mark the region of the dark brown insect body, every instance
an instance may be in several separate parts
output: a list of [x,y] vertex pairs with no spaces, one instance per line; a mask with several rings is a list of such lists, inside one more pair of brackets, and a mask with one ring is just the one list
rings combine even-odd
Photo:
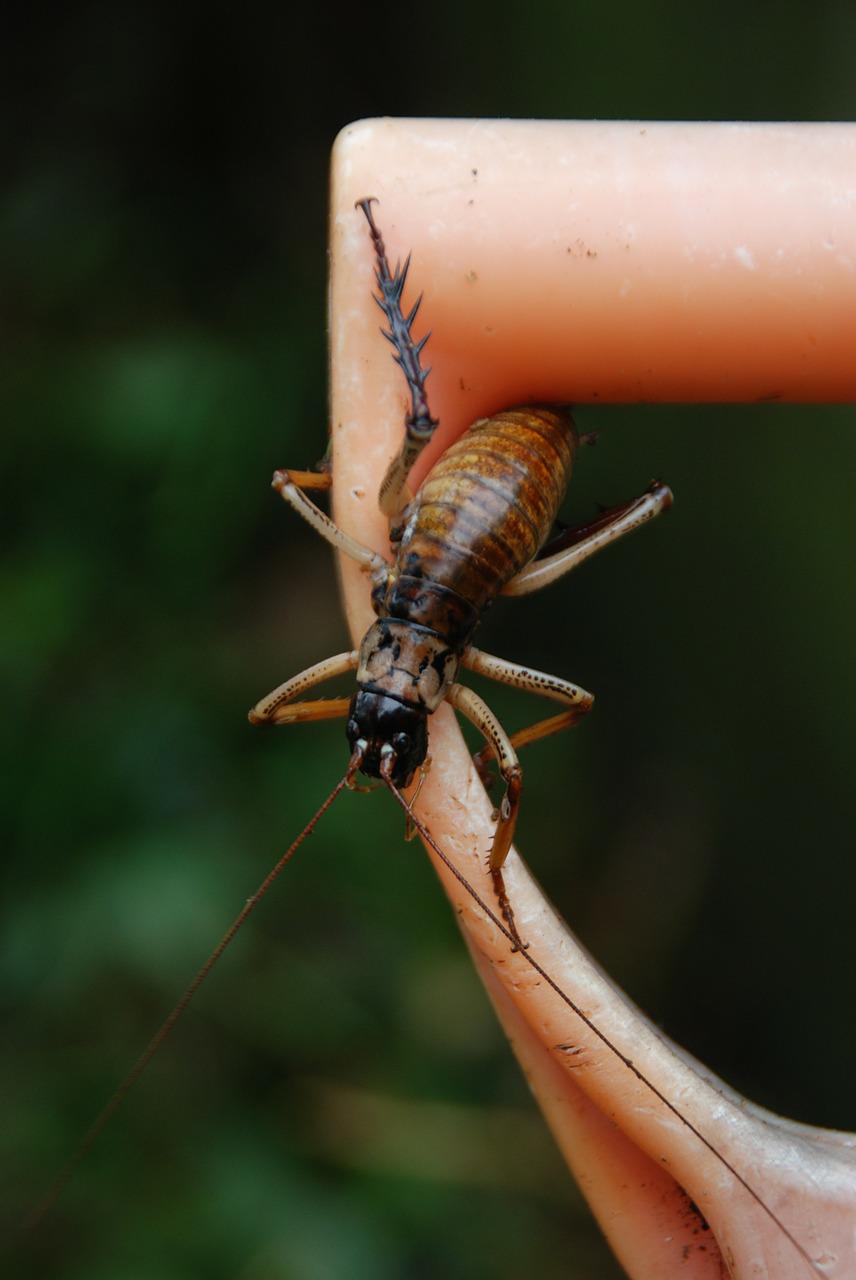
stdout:
[[398,552],[387,578],[375,591],[374,602],[380,621],[371,628],[361,646],[357,679],[360,691],[354,697],[347,733],[352,749],[361,739],[367,746],[361,769],[371,776],[380,776],[382,746],[391,742],[396,752],[395,781],[404,786],[425,758],[428,740],[419,723],[447,697],[457,675],[460,660],[485,609],[508,582],[531,561],[550,533],[569,478],[577,436],[569,414],[547,408],[516,409],[476,423],[437,462],[390,537]]
[[[638,499],[604,513],[594,521],[547,542],[570,477],[578,436],[569,412],[553,407],[520,407],[477,422],[438,459],[414,498],[407,489],[408,476],[438,425],[429,412],[420,354],[428,336],[415,343],[410,333],[420,302],[405,316],[400,303],[409,264],[390,272],[382,239],[367,201],[360,201],[375,246],[379,305],[389,326],[383,331],[405,376],[412,401],[400,452],[390,462],[378,500],[390,523],[391,562],[350,538],[313,504],[304,490],[329,488],[329,474],[277,471],[273,483],[282,496],[336,548],[357,560],[371,577],[373,603],[378,617],[357,651],[323,661],[274,690],[249,713],[252,723],[288,723],[345,715],[353,762],[365,774],[405,786],[427,758],[427,718],[446,700],[481,729],[487,744],[476,760],[484,777],[485,753],[493,755],[506,785],[490,860],[499,899],[510,922],[500,871],[513,837],[523,777],[515,748],[571,726],[591,707],[593,696],[567,680],[525,668],[477,650],[470,642],[482,614],[499,593],[519,595],[541,588],[671,504],[670,490],[657,483]],[[456,679],[463,668],[547,696],[566,709],[509,737],[485,703]],[[336,674],[356,670],[357,691],[350,700],[296,701],[307,689]]]
[[[428,580],[456,593],[478,617],[505,585],[536,556],[550,533],[570,478],[577,435],[569,414],[550,408],[521,408],[475,423],[438,461],[423,484],[404,525],[395,562],[400,581],[386,594],[386,610],[393,615],[406,583]],[[465,643],[473,628],[464,614],[462,632],[454,638]]]

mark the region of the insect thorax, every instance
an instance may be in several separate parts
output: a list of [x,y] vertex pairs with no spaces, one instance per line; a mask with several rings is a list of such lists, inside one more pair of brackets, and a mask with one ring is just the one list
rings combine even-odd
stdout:
[[381,777],[384,759],[392,766],[392,780],[399,786],[405,786],[425,759],[427,752],[427,718],[447,696],[458,669],[459,654],[444,638],[430,628],[394,618],[382,618],[370,628],[361,645],[357,677],[358,689],[351,701],[346,732],[352,750],[360,750],[360,770],[371,777]]
[[441,635],[432,629],[422,625],[393,618],[382,618],[373,624],[362,641],[356,680],[361,690],[380,694],[431,714],[446,697],[457,673],[460,656]]
[[418,564],[413,567],[418,571],[409,572],[411,567],[406,557],[402,566],[400,556],[392,573],[373,593],[373,605],[380,618],[392,622],[400,621],[413,626],[415,631],[426,631],[434,635],[442,645],[459,653],[465,648],[480,619],[480,609],[449,586],[426,577]]

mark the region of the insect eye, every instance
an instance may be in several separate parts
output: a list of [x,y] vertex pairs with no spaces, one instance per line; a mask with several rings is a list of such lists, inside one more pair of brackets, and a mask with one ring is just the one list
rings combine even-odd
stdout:
[[404,732],[400,732],[395,734],[392,741],[392,745],[397,755],[404,755],[409,751],[411,743],[410,736]]

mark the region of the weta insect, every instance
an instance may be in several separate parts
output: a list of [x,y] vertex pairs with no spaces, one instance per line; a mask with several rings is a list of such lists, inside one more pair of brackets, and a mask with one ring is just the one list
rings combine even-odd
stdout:
[[[412,330],[422,296],[405,315],[401,304],[410,258],[392,272],[369,198],[357,202],[368,223],[376,259],[377,302],[388,324],[382,331],[405,378],[411,401],[401,448],[389,464],[379,490],[379,506],[389,523],[391,562],[342,531],[304,492],[331,488],[330,472],[276,471],[272,488],[336,549],[355,560],[369,577],[376,618],[357,649],[325,659],[278,686],[248,713],[252,724],[286,724],[345,717],[351,756],[344,783],[350,785],[356,771],[385,782],[415,828],[479,906],[547,984],[732,1174],[784,1234],[814,1274],[820,1274],[806,1251],[741,1174],[657,1087],[609,1040],[528,951],[518,932],[501,871],[513,841],[523,783],[517,748],[573,726],[592,708],[594,696],[572,682],[489,655],[470,643],[482,615],[497,595],[521,596],[546,586],[672,505],[669,487],[656,481],[639,497],[548,540],[571,474],[580,438],[569,412],[550,406],[523,406],[474,423],[434,464],[414,497],[408,490],[409,475],[439,425],[430,413],[420,355],[430,334],[414,341]],[[489,867],[502,921],[450,861],[401,792],[426,765],[429,717],[445,700],[479,729],[486,743],[474,760],[484,781],[487,758],[493,756],[505,785],[489,857]],[[558,702],[565,709],[509,736],[482,698],[457,681],[460,671],[471,671]],[[356,671],[357,689],[353,696],[304,701],[305,693],[331,677]]]
[[[416,343],[411,333],[421,296],[406,317],[400,305],[410,259],[392,273],[368,199],[357,202],[368,222],[377,262],[378,304],[389,326],[383,331],[404,374],[411,400],[402,447],[389,465],[378,495],[396,557],[391,563],[342,531],[310,501],[304,490],[330,488],[330,474],[282,470],[275,473],[272,487],[334,547],[356,560],[371,577],[373,606],[378,617],[357,649],[323,660],[277,687],[248,713],[252,724],[288,724],[345,716],[354,769],[406,788],[427,757],[427,718],[446,700],[477,727],[487,742],[475,760],[484,778],[487,754],[494,756],[505,787],[488,864],[502,913],[517,947],[521,944],[501,873],[517,822],[522,784],[517,748],[573,726],[593,705],[593,696],[568,680],[521,666],[478,650],[470,641],[483,613],[498,594],[521,596],[545,587],[624,535],[671,506],[672,493],[655,481],[643,495],[547,542],[572,472],[579,436],[569,412],[544,406],[524,406],[476,422],[436,463],[413,499],[406,481],[439,424],[430,414],[420,356],[429,334]],[[567,709],[509,736],[482,698],[456,680],[461,669],[553,699]],[[357,672],[357,691],[352,698],[294,701],[329,677]]]
[[[592,706],[593,696],[570,681],[509,662],[476,649],[470,641],[482,615],[497,595],[522,596],[549,584],[672,505],[668,487],[655,482],[640,496],[548,541],[581,440],[568,411],[544,406],[521,407],[475,423],[434,465],[414,498],[407,491],[408,478],[438,426],[429,409],[420,355],[428,336],[414,342],[411,331],[420,301],[405,316],[401,303],[409,262],[391,272],[369,199],[360,201],[375,248],[380,307],[411,398],[403,444],[389,466],[380,490],[380,505],[390,524],[391,562],[344,533],[304,492],[330,488],[329,472],[277,471],[272,487],[334,547],[357,561],[370,577],[376,619],[359,648],[325,659],[283,683],[248,713],[253,724],[287,724],[346,717],[351,757],[345,774],[239,914],[103,1110],[28,1222],[33,1226],[43,1216],[122,1099],[149,1064],[202,982],[298,847],[357,772],[384,781],[413,825],[509,943],[566,1005],[728,1171],[779,1228],[815,1275],[820,1273],[806,1251],[738,1170],[596,1025],[529,952],[517,928],[502,874],[519,812],[522,776],[516,749],[575,725]],[[484,779],[488,757],[495,758],[505,787],[488,859],[499,907],[498,916],[449,860],[401,792],[427,764],[429,717],[445,700],[473,723],[486,739],[475,760]],[[483,700],[456,679],[465,670],[553,699],[563,710],[509,736]],[[304,694],[329,678],[356,671],[357,689],[353,696],[304,701]]]

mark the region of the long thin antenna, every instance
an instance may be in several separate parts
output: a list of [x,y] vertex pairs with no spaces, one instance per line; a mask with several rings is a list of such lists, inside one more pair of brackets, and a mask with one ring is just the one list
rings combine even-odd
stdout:
[[531,954],[529,950],[519,948],[511,932],[440,847],[429,830],[414,812],[392,779],[391,774],[394,763],[394,753],[390,752],[382,761],[381,768],[384,780],[397,801],[422,837],[495,927],[504,935],[514,949],[596,1036],[624,1065],[696,1138],[731,1174],[783,1234],[815,1275],[823,1277],[824,1273],[813,1260],[802,1245],[751,1185],[716,1147],[618,1047],[583,1011]]
[[361,763],[363,750],[358,744],[351,758],[347,771],[297,837],[269,872],[254,894],[250,897],[203,964],[149,1043],[93,1122],[42,1198],[28,1214],[21,1227],[26,1233],[35,1229],[54,1205],[75,1171],[127,1094],[149,1065],[200,987],[242,926],[261,901],[292,857],[351,779]]

